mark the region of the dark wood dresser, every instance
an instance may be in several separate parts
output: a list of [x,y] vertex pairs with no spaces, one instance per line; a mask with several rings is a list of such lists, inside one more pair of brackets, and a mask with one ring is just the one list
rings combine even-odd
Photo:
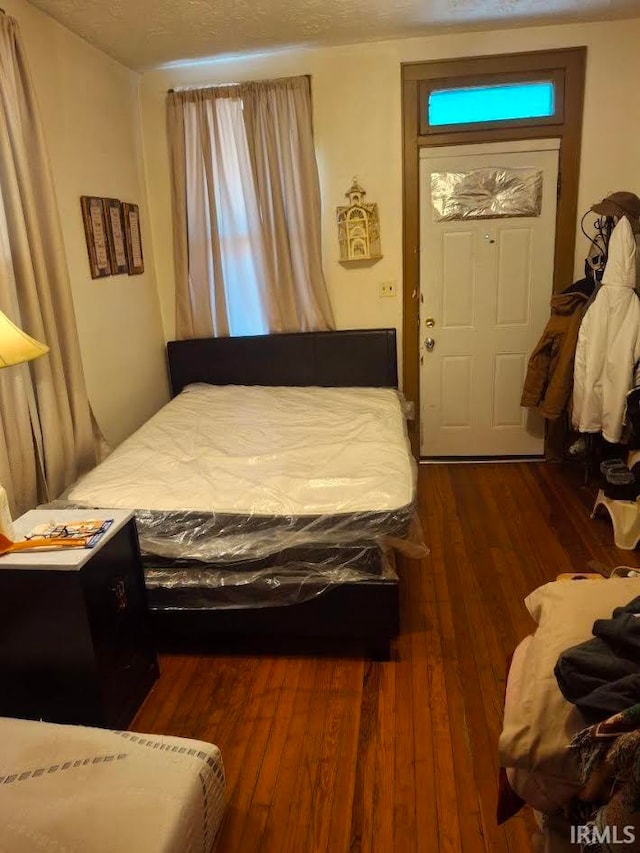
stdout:
[[41,550],[11,553],[0,557],[0,715],[126,729],[159,674],[146,600],[146,593],[135,522],[130,512],[114,510],[47,510],[31,510],[15,522],[16,539],[24,538],[34,527],[45,522],[68,522],[92,518],[113,519],[113,524],[92,549]]

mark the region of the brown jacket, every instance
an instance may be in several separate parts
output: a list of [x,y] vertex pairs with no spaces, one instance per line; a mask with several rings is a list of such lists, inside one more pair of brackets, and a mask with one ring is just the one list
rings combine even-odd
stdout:
[[538,409],[545,418],[553,420],[558,418],[566,407],[572,391],[574,359],[579,330],[589,297],[585,293],[578,291],[569,291],[551,297],[551,315],[540,340],[529,360],[521,402],[522,407]]

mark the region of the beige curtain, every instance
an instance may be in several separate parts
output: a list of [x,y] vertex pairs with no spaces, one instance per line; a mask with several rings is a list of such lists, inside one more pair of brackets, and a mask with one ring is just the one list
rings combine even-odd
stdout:
[[176,277],[176,329],[178,337],[327,329],[335,327],[322,267],[320,229],[321,202],[312,131],[309,78],[301,77],[170,93],[168,97],[168,125],[171,155]]
[[90,413],[80,356],[73,306],[57,207],[37,105],[16,20],[0,14],[0,252],[0,309],[32,336],[47,343],[51,353],[35,361],[0,371],[0,483],[7,489],[14,514],[24,511],[41,500],[56,497],[82,472],[96,463]]

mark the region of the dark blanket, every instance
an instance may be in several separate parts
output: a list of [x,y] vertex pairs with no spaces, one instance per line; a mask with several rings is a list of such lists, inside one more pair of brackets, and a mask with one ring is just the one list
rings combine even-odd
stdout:
[[626,605],[615,609],[610,619],[597,620],[593,627],[593,638],[564,652],[560,657],[554,670],[558,685],[564,697],[575,705],[588,723],[597,723],[640,702],[640,596]]
[[571,748],[576,750],[581,770],[582,788],[566,807],[565,815],[572,828],[572,840],[577,841],[583,853],[613,853],[617,850],[624,850],[628,853],[640,853],[640,704],[577,734],[571,742]]

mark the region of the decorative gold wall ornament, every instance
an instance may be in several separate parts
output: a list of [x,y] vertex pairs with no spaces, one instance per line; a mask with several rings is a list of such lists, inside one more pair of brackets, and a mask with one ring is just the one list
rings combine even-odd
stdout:
[[381,258],[380,231],[377,204],[364,202],[365,191],[354,176],[351,188],[345,194],[349,201],[349,205],[337,207],[338,236],[340,247],[340,263],[346,263],[371,260],[377,260]]

